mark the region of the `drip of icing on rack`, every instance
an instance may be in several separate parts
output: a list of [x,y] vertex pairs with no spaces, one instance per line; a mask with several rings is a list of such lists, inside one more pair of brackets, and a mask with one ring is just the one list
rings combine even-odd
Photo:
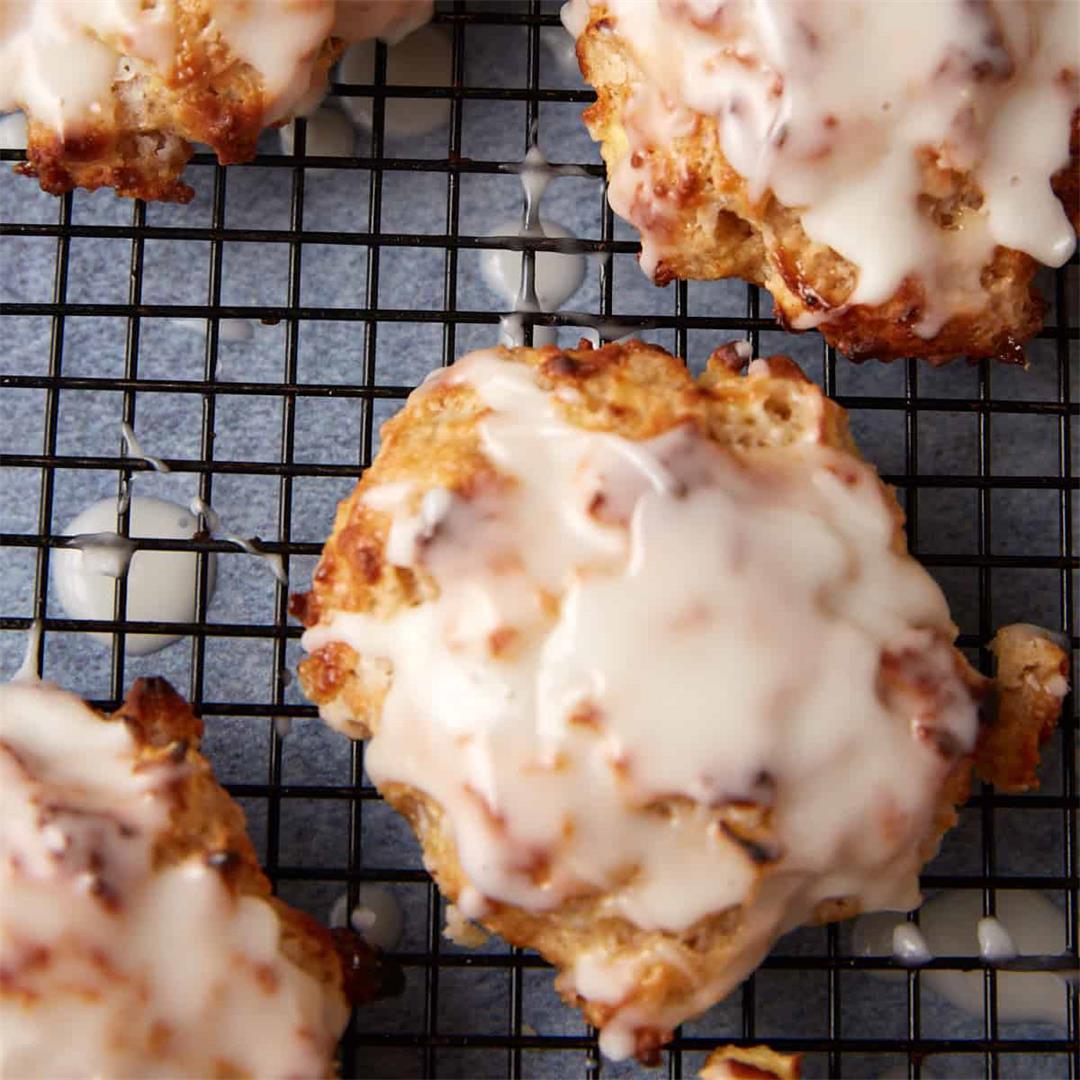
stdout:
[[[109,623],[114,617],[118,583],[125,583],[123,619],[136,622],[191,623],[197,615],[198,553],[192,549],[149,549],[141,541],[176,541],[187,545],[200,538],[202,532],[214,534],[263,562],[283,585],[288,582],[280,554],[265,551],[257,538],[243,538],[225,530],[220,515],[199,497],[188,508],[169,500],[132,494],[132,478],[122,480],[117,499],[104,498],[88,506],[66,525],[66,543],[51,554],[53,577],[62,606],[72,619]],[[157,651],[179,639],[180,633],[127,633],[123,642],[129,655],[142,655]],[[154,472],[169,473],[170,466],[144,449],[130,423],[120,425],[125,456],[146,462]],[[207,602],[216,588],[217,554],[206,553]],[[89,631],[89,637],[109,646],[114,638],[110,631]],[[121,519],[127,517],[127,528],[121,530]]]
[[905,965],[916,966],[928,963],[932,958],[932,954],[926,941],[919,927],[912,923],[906,922],[899,922],[892,929],[892,952],[895,959],[900,963]]
[[203,520],[209,533],[219,539],[233,544],[244,552],[257,558],[268,567],[278,582],[287,586],[288,580],[280,554],[267,551],[263,548],[261,540],[257,537],[244,538],[225,529],[222,519],[212,506],[196,495],[189,504],[191,512]]
[[[220,318],[218,322],[219,341],[229,343],[248,342],[254,337],[254,326],[249,319],[237,318]],[[200,318],[180,317],[175,317],[170,320],[172,324],[200,335],[205,335],[208,325],[208,320]]]
[[[132,621],[183,623],[194,621],[196,610],[197,554],[190,550],[140,550],[139,539],[191,541],[197,532],[197,521],[184,507],[168,500],[145,496],[131,496],[126,487],[121,493],[119,507],[116,499],[104,498],[87,507],[67,525],[68,543],[52,554],[53,575],[61,603],[71,618],[110,622],[114,616],[115,590],[120,579],[126,579],[126,602],[123,617]],[[158,651],[182,636],[174,633],[130,633],[125,636],[125,649],[134,656]],[[216,558],[212,552],[207,556],[208,595],[212,594],[216,580]],[[129,520],[126,537],[117,532],[117,518],[126,511]],[[108,646],[112,640],[111,632],[91,631],[89,636]]]
[[[551,181],[559,176],[589,176],[588,171],[577,165],[551,165],[537,145],[535,126],[524,161],[506,168],[520,175],[523,193],[522,217],[501,222],[490,236],[566,240],[557,251],[490,249],[484,252],[482,271],[489,286],[512,304],[512,310],[500,319],[500,342],[509,345],[525,344],[527,315],[555,313],[578,290],[585,276],[586,259],[574,234],[560,223],[540,217],[540,202]],[[452,80],[452,39],[441,27],[427,26],[387,45],[385,78],[388,86],[447,86]],[[351,157],[355,150],[354,135],[349,119],[364,128],[373,127],[373,98],[363,95],[347,95],[300,109],[306,120],[305,157]],[[383,104],[383,133],[389,137],[422,136],[448,124],[451,103],[443,97],[389,98]],[[365,85],[375,83],[376,41],[368,39],[349,46],[338,65],[338,82]],[[565,312],[571,325],[580,326],[595,343],[627,337],[644,328],[644,324],[628,325],[582,312]],[[548,28],[545,43],[560,66],[577,71],[572,41],[561,28]],[[532,324],[532,341],[537,346],[556,342],[556,327]],[[283,153],[292,157],[295,150],[295,121],[278,129]],[[339,170],[311,168],[307,175],[329,175]],[[186,320],[193,329],[202,329],[202,320]],[[596,254],[602,265],[607,265],[607,253]],[[225,323],[222,319],[220,332],[225,341]]]
[[348,926],[365,938],[368,944],[384,950],[393,949],[401,939],[404,926],[404,917],[401,907],[392,891],[382,886],[364,883],[359,886],[356,905],[349,912],[347,895],[343,894],[334,902],[328,920],[331,928]]
[[24,113],[17,112],[0,115],[0,149],[25,150],[27,142],[27,123]]
[[[853,925],[853,952],[860,956],[892,956],[900,965],[916,967],[927,963],[936,956],[976,957],[993,966],[1027,956],[1057,956],[1066,953],[1065,913],[1035,890],[997,890],[995,897],[996,916],[983,915],[981,892],[971,889],[946,891],[933,897],[920,910],[918,927],[895,914],[881,912],[859,917]],[[997,1014],[1002,1022],[1034,1021],[1064,1026],[1066,1015],[1066,979],[1077,977],[1075,972],[1009,970],[997,971]],[[931,967],[921,974],[922,984],[973,1016],[982,1017],[984,976],[981,969],[965,971]],[[872,973],[884,979],[904,977],[896,972],[883,970]]]
[[18,684],[34,684],[41,681],[38,673],[41,668],[41,657],[42,623],[40,619],[34,619],[28,629],[24,657],[19,667],[11,678],[10,682]]
[[[125,582],[123,619],[141,622],[186,623],[195,620],[198,555],[190,550],[144,549],[139,540],[192,541],[197,531],[196,519],[182,506],[169,500],[146,496],[133,496],[131,479],[124,477],[116,499],[105,498],[89,505],[66,525],[67,543],[52,554],[53,576],[62,605],[71,618],[103,622],[114,619],[117,584]],[[162,459],[145,451],[130,423],[120,424],[125,456],[145,462],[155,473],[170,473],[170,468]],[[175,633],[127,633],[124,642],[128,654],[141,655],[160,650],[182,636]],[[212,595],[216,582],[216,555],[209,553],[206,565],[208,595]],[[112,644],[112,632],[90,630],[89,637],[106,645]],[[120,520],[126,516],[127,526],[122,535]]]
[[[525,323],[521,315],[556,310],[576,291],[584,277],[584,259],[580,253],[565,254],[528,251],[518,252],[492,250],[485,253],[483,268],[489,284],[504,295],[513,297],[513,312],[500,319],[500,343],[513,346],[526,344]],[[557,174],[535,142],[535,132],[530,147],[517,171],[522,185],[523,205],[521,221],[516,236],[527,239],[544,238],[551,235],[573,236],[555,222],[541,222],[540,205],[544,194],[551,181]],[[554,343],[556,333],[554,327],[538,326],[533,329],[533,344],[538,345]],[[506,235],[514,225],[509,223],[496,229],[495,235]],[[538,275],[543,275],[541,283],[544,294],[543,305],[538,294]],[[511,293],[514,268],[519,268],[516,290]]]
[[980,954],[987,962],[1001,962],[1014,959],[1020,954],[1009,931],[996,916],[985,916],[976,923],[976,932]]
[[[538,347],[556,342],[557,326],[536,323],[527,316],[554,313],[577,292],[584,278],[587,260],[583,252],[585,245],[570,231],[557,222],[541,217],[540,204],[551,182],[560,177],[590,175],[581,165],[551,165],[539,147],[534,127],[528,152],[520,163],[505,167],[520,177],[523,200],[520,221],[511,220],[498,225],[490,236],[563,241],[557,251],[536,251],[527,245],[523,251],[489,249],[484,252],[482,270],[489,287],[512,302],[512,311],[499,318],[500,344],[512,347],[526,344],[526,324],[532,325],[532,343]],[[649,320],[626,324],[612,318],[566,309],[559,324],[580,327],[596,346],[604,340],[619,340],[636,335],[653,325]],[[589,253],[604,268],[611,257],[607,252]]]
[[150,455],[145,452],[137,438],[131,425],[124,421],[121,425],[121,433],[125,448],[126,455],[143,460],[156,471],[164,473],[171,472],[170,468],[162,459]]
[[[306,120],[303,157],[350,158],[354,156],[356,135],[354,124],[371,130],[374,120],[374,98],[363,95],[349,95],[305,104],[297,113]],[[385,81],[388,86],[448,86],[452,78],[452,39],[442,27],[428,25],[414,31],[403,38],[387,42]],[[447,97],[388,98],[383,104],[383,134],[388,137],[418,137],[448,126],[451,104]],[[369,38],[349,45],[338,64],[337,81],[344,84],[365,85],[375,84],[376,41]],[[277,130],[283,154],[292,158],[295,152],[296,121],[291,121]],[[310,167],[305,170],[308,177],[327,177],[346,174],[340,169]]]
[[[388,86],[449,86],[452,78],[452,39],[443,27],[427,25],[398,40],[387,44],[385,80]],[[383,131],[386,136],[407,137],[421,136],[448,125],[450,114],[450,101],[445,97],[425,97],[409,98],[387,97],[383,107]],[[364,85],[375,84],[376,42],[369,38],[348,47],[340,62],[337,75],[341,82]],[[369,96],[344,96],[340,103],[356,124],[371,129],[374,119],[374,99]],[[309,124],[307,153],[312,155],[311,128]]]

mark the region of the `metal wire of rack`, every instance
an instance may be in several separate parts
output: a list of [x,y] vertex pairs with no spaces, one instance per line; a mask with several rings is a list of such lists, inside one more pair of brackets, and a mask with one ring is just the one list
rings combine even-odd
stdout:
[[[533,1020],[534,1000],[550,976],[537,956],[496,946],[473,953],[450,947],[441,938],[442,908],[437,893],[416,860],[372,860],[372,821],[385,828],[379,796],[363,776],[363,746],[350,745],[345,779],[303,783],[290,778],[286,739],[273,718],[315,716],[288,688],[300,629],[287,618],[288,589],[265,578],[273,597],[258,619],[210,618],[207,555],[233,550],[224,540],[143,541],[147,549],[189,548],[200,552],[196,618],[182,625],[124,620],[126,584],[119,582],[113,619],[91,623],[67,618],[49,594],[50,554],[64,541],[57,516],[58,486],[73,476],[106,473],[118,493],[148,466],[118,453],[65,453],[63,403],[75,394],[118,393],[128,423],[152,395],[182,395],[199,403],[195,453],[167,460],[209,503],[223,483],[262,480],[277,487],[278,540],[264,546],[281,555],[297,588],[320,548],[316,538],[304,539],[297,489],[310,480],[327,481],[341,497],[375,451],[378,418],[408,394],[410,384],[380,382],[379,339],[399,323],[437,327],[439,362],[451,364],[474,329],[492,335],[500,313],[462,305],[460,263],[467,253],[502,247],[527,253],[574,250],[596,254],[596,316],[656,333],[681,356],[690,356],[699,337],[747,336],[755,350],[779,351],[777,328],[756,288],[741,286],[742,310],[711,314],[687,282],[667,290],[673,306],[644,315],[621,306],[614,261],[638,250],[605,205],[603,168],[595,160],[571,162],[592,188],[601,228],[596,239],[492,239],[461,228],[462,184],[469,175],[502,176],[521,158],[467,156],[462,133],[475,102],[514,103],[522,120],[521,156],[549,105],[584,105],[593,98],[587,88],[552,85],[542,59],[541,34],[558,26],[557,7],[537,1],[503,6],[454,0],[435,16],[452,36],[452,76],[447,85],[403,88],[386,84],[387,50],[377,47],[373,85],[333,85],[338,96],[370,96],[374,105],[369,153],[345,159],[306,157],[304,123],[297,124],[295,157],[263,153],[251,168],[290,177],[287,228],[229,224],[230,173],[198,154],[191,173],[212,195],[207,225],[157,223],[137,201],[105,223],[81,221],[78,195],[56,201],[56,220],[4,220],[3,241],[53,243],[53,286],[48,299],[16,299],[3,305],[11,341],[25,320],[48,329],[41,371],[16,347],[0,378],[3,414],[11,418],[16,394],[34,392],[44,407],[40,449],[8,429],[4,476],[36,477],[32,520],[24,527],[4,525],[5,577],[22,554],[32,583],[23,603],[5,593],[0,636],[9,642],[39,620],[48,641],[94,630],[113,635],[103,705],[116,705],[133,673],[123,638],[130,632],[180,632],[191,637],[184,688],[213,731],[216,725],[237,721],[265,754],[265,777],[232,782],[232,794],[262,809],[265,868],[281,892],[303,904],[307,885],[346,888],[351,906],[362,882],[386,882],[422,895],[422,932],[398,954],[415,993],[352,1022],[343,1043],[342,1075],[615,1076],[634,1072],[599,1059],[594,1034],[569,1017],[561,1027]],[[1014,372],[985,362],[945,376],[912,360],[893,367],[884,390],[813,339],[803,338],[825,390],[870,425],[889,422],[897,446],[882,471],[904,499],[911,547],[952,592],[967,590],[960,643],[987,668],[986,645],[1002,616],[998,580],[1017,573],[1058,597],[1048,619],[1077,651],[1074,446],[1078,428],[1076,262],[1052,278],[1052,314],[1035,347],[1039,372],[1028,385]],[[936,958],[929,967],[983,971],[984,1017],[963,1037],[930,1023],[917,969],[891,989],[895,1018],[888,1031],[864,1031],[850,1013],[863,993],[886,993],[884,982],[863,990],[862,976],[889,961],[853,958],[836,926],[808,935],[794,952],[778,949],[724,1011],[687,1027],[663,1054],[667,1076],[692,1075],[705,1051],[726,1040],[806,1052],[808,1075],[878,1075],[898,1065],[902,1075],[1080,1075],[1080,986],[1068,984],[1061,1028],[1015,1029],[997,1016],[997,970],[972,958]],[[1077,963],[1080,904],[1079,800],[1076,719],[1069,707],[1051,748],[1052,772],[1039,794],[1006,797],[983,787],[972,796],[963,818],[975,833],[967,871],[929,867],[924,887],[979,890],[985,913],[993,913],[996,890],[1020,887],[1051,891],[1064,904],[1066,955],[1020,958],[1005,969],[1058,972]],[[386,103],[405,96],[445,99],[451,107],[442,156],[394,156],[385,149]],[[219,415],[237,399],[273,398],[279,419],[277,453],[261,460],[215,454]],[[228,298],[227,249],[248,243],[287,250],[286,302],[242,304]],[[148,376],[142,328],[152,319],[206,319],[201,369],[182,378]],[[367,225],[350,231],[311,224],[306,169],[319,167],[366,177]],[[430,232],[383,229],[386,179],[431,172],[446,178],[441,230]],[[248,319],[282,328],[279,377],[222,377],[222,319]],[[147,246],[160,240],[208,250],[205,300],[188,302],[151,299]],[[308,300],[303,261],[315,245],[366,253],[361,303],[332,307]],[[71,298],[72,248],[86,238],[125,245],[129,269],[123,301]],[[352,461],[310,460],[297,451],[298,410],[334,400],[358,412]],[[269,648],[269,677],[256,701],[208,692],[208,656],[222,639]],[[350,382],[310,380],[302,370],[303,335],[327,323],[345,323],[359,335],[359,376]],[[437,305],[387,306],[380,263],[403,247],[441,256]],[[105,375],[70,372],[68,330],[78,319],[122,322],[122,372]],[[335,812],[346,834],[338,855],[309,865],[283,853],[295,803]],[[489,86],[465,78],[470,40],[493,29],[518,34],[523,71],[518,86]],[[1002,536],[1017,523],[1011,497],[1033,494],[1056,521],[1056,536],[1041,550],[1014,550]],[[1000,834],[1012,818],[1008,837],[1028,836],[1028,819],[1053,833],[1056,864],[1032,873],[1003,858]],[[764,1020],[781,984],[812,980],[824,991],[813,1019]],[[1002,440],[1021,439],[1032,423],[1053,443],[1042,468],[1000,470]],[[928,469],[940,416],[964,421],[962,462],[947,471]],[[966,538],[941,546],[934,528],[939,506],[959,498],[970,500],[973,529]],[[573,322],[565,313],[524,315],[527,330]],[[484,978],[488,996],[470,996],[468,981]],[[461,1003],[448,1024],[446,1002]]]

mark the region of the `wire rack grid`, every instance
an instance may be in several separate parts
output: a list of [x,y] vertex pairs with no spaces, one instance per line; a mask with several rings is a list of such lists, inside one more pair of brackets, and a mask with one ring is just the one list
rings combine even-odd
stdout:
[[[853,368],[813,337],[780,334],[763,293],[737,283],[650,290],[632,265],[637,243],[606,206],[603,170],[591,144],[561,138],[547,148],[596,224],[578,239],[487,237],[468,208],[513,174],[529,146],[592,100],[592,93],[556,62],[558,7],[537,1],[500,6],[456,0],[435,15],[451,41],[450,77],[440,86],[389,85],[386,48],[377,46],[372,85],[332,85],[334,95],[372,99],[371,136],[352,158],[306,157],[305,123],[298,123],[294,157],[270,145],[249,168],[226,170],[199,153],[189,172],[200,193],[193,212],[76,193],[52,202],[19,179],[2,188],[7,359],[1,375],[5,505],[1,638],[10,659],[35,619],[44,627],[44,673],[112,707],[136,674],[166,668],[207,720],[207,750],[247,810],[269,874],[283,896],[325,918],[332,897],[376,882],[391,886],[405,910],[407,930],[397,954],[407,974],[406,994],[355,1016],[343,1041],[343,1076],[625,1076],[637,1069],[600,1060],[593,1033],[552,999],[549,970],[536,956],[494,944],[469,952],[442,940],[442,902],[363,770],[363,746],[330,741],[291,682],[300,628],[287,617],[288,589],[254,567],[230,603],[213,605],[208,559],[236,555],[224,540],[142,541],[142,548],[198,551],[197,608],[192,624],[125,621],[126,584],[119,580],[113,618],[94,622],[66,617],[50,584],[50,554],[64,542],[64,513],[91,489],[117,494],[150,483],[145,462],[121,455],[116,429],[171,410],[183,415],[183,452],[166,453],[173,483],[209,502],[269,499],[277,519],[262,525],[298,589],[307,581],[334,505],[373,457],[379,426],[429,367],[495,337],[499,306],[478,296],[469,276],[484,249],[522,250],[527,266],[545,251],[586,251],[594,269],[584,293],[591,315],[643,333],[694,362],[719,341],[743,336],[760,352],[791,351],[852,414],[855,430],[905,505],[910,546],[945,586],[961,626],[960,644],[986,669],[986,646],[997,624],[1023,614],[1061,630],[1077,651],[1074,444],[1078,427],[1076,262],[1047,279],[1052,308],[1026,374],[986,363],[935,370],[916,363]],[[667,1076],[690,1076],[717,1042],[761,1042],[805,1053],[809,1076],[1080,1076],[1080,990],[1063,984],[1060,1025],[1016,1025],[998,1017],[998,971],[975,958],[940,957],[929,966],[983,972],[983,1016],[965,1022],[941,1010],[915,970],[883,983],[869,975],[890,961],[852,956],[847,931],[837,927],[797,933],[729,1002],[684,1029],[663,1055]],[[976,890],[989,914],[999,889],[1040,889],[1065,912],[1066,955],[1023,957],[1005,967],[1053,973],[1078,962],[1077,722],[1068,706],[1039,793],[1018,797],[975,791],[944,854],[924,875],[924,888]],[[436,141],[417,150],[387,133],[386,109],[399,97],[445,100],[449,111]],[[231,289],[233,255],[246,249],[276,268],[279,297]],[[228,321],[249,320],[270,339],[268,364],[236,362]],[[188,643],[139,661],[124,653],[126,633],[181,632]],[[201,320],[171,368],[158,367],[155,344],[173,320]],[[320,211],[314,169],[328,170],[356,213],[347,223]],[[426,226],[404,229],[388,195],[413,188],[425,199]],[[565,313],[524,315],[526,334],[551,326],[561,341],[575,341],[581,328]],[[78,405],[106,396],[107,435],[71,444],[69,428],[91,428],[101,416]],[[226,425],[249,410],[263,441],[228,447]],[[304,726],[303,752],[333,758],[337,771],[299,762],[287,721]],[[259,217],[258,191],[275,183],[283,194],[280,222]],[[35,297],[19,266],[35,260],[52,274],[48,290]],[[510,58],[511,76],[488,82],[484,58],[494,51]],[[85,284],[78,254],[92,242],[107,254]],[[429,290],[419,298],[409,281],[418,272],[402,253],[422,259]],[[330,306],[322,294],[344,276],[356,292]],[[91,653],[86,631],[111,635],[111,647]],[[328,443],[310,444],[311,424],[334,427]],[[388,367],[383,352],[411,351],[417,360]],[[112,359],[81,363],[88,342]],[[347,355],[339,377],[331,356]]]

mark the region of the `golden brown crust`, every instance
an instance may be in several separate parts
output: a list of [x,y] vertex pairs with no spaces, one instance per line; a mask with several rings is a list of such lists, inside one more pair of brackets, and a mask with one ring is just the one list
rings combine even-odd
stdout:
[[285,956],[325,987],[327,993],[342,994],[342,968],[330,932],[316,921],[271,895],[271,884],[259,866],[258,859],[246,829],[243,811],[214,778],[209,762],[197,751],[203,725],[186,701],[162,678],[136,679],[123,704],[110,719],[125,723],[138,744],[137,759],[140,764],[166,762],[179,766],[171,793],[172,801],[168,830],[157,836],[154,853],[155,869],[161,869],[192,857],[200,857],[220,870],[223,881],[236,896],[255,896],[273,904],[281,929],[280,947]]
[[[600,348],[500,350],[505,362],[528,365],[569,423],[643,440],[688,423],[737,455],[804,443],[827,445],[857,457],[844,413],[786,357],[769,357],[741,376],[742,353],[729,346],[714,351],[704,374],[695,381],[682,362],[657,348],[633,340]],[[308,595],[295,600],[291,609],[310,627],[330,618],[333,612],[369,612],[385,619],[431,595],[436,586],[418,572],[393,566],[384,556],[391,515],[373,508],[363,497],[372,487],[408,480],[418,502],[428,488],[444,487],[465,498],[486,486],[505,483],[482,452],[478,421],[485,407],[469,385],[443,379],[412,397],[402,411],[384,426],[380,454],[339,509]],[[642,960],[633,996],[643,1015],[661,1013],[691,999],[715,972],[729,968],[738,952],[743,908],[714,913],[679,934],[644,930],[613,914],[603,895],[573,896],[554,911],[537,913],[490,901],[479,922],[518,946],[534,948],[559,968],[568,969],[585,949]],[[298,668],[305,693],[346,733],[363,739],[377,733],[381,708],[393,672],[342,644],[331,644],[309,655]],[[456,904],[467,885],[450,826],[440,806],[423,792],[401,783],[386,783],[381,794],[407,819],[422,843],[426,865],[449,900]],[[961,756],[944,782],[934,824],[919,853],[924,860],[932,857],[942,834],[955,822],[955,805],[966,799],[972,760]],[[742,839],[749,858],[761,868],[769,863],[769,817],[718,807],[716,826]],[[565,979],[557,984],[568,1002],[579,1005],[591,1023],[602,1027],[621,1006],[580,999]],[[638,1057],[651,1061],[671,1033],[643,1027],[636,1034]],[[859,913],[852,899],[838,896],[819,905],[815,917],[826,922]],[[897,693],[925,693],[923,682],[899,663],[888,675]],[[975,695],[987,684],[956,651],[955,665]],[[905,551],[902,512],[893,499],[896,551]],[[655,808],[671,816],[683,811],[678,798]]]
[[766,1045],[744,1046],[727,1045],[719,1047],[710,1054],[698,1075],[699,1080],[800,1080],[802,1054],[784,1054],[773,1050]]
[[[216,153],[222,165],[252,160],[267,109],[262,80],[258,71],[232,53],[222,39],[204,33],[211,14],[207,0],[176,0],[177,57],[171,72],[164,73],[152,64],[132,61],[130,71],[117,71],[103,117],[62,135],[29,116],[27,161],[16,168],[24,175],[37,177],[43,190],[59,195],[78,187],[90,190],[110,186],[120,195],[160,201],[189,202],[194,191],[179,178],[193,152],[192,143],[205,143]],[[343,49],[342,40],[328,37],[312,61],[312,86],[320,84]]]
[[[826,443],[857,455],[844,410],[824,396],[787,357],[766,357],[769,378],[742,378],[733,367],[731,346],[715,350],[702,377],[695,381],[681,361],[662,350],[635,340],[601,348],[504,350],[505,358],[537,368],[542,389],[573,391],[574,400],[559,402],[567,420],[586,428],[614,431],[628,438],[647,439],[684,423],[696,424],[713,439],[735,450],[784,445],[803,440]],[[481,449],[475,423],[483,407],[467,386],[442,384],[429,393],[412,398],[404,410],[383,426],[381,453],[350,496],[338,508],[333,531],[314,574],[312,592],[292,598],[291,611],[308,627],[318,622],[322,611],[349,610],[388,614],[413,601],[422,585],[412,574],[385,562],[382,558],[389,518],[365,504],[362,497],[370,487],[407,478],[424,487],[440,486],[465,493],[494,478]],[[340,674],[355,665],[355,655],[347,646],[335,644],[303,662],[305,689],[321,705],[345,692]]]
[[187,141],[158,132],[146,132],[154,140],[159,152],[148,157],[138,146],[138,135],[130,139],[119,132],[98,128],[85,130],[77,136],[62,137],[49,127],[31,122],[28,131],[27,161],[15,166],[15,171],[23,176],[36,177],[42,190],[55,195],[64,194],[78,187],[92,191],[104,187],[112,187],[118,195],[152,201],[188,203],[194,195],[193,189],[178,178],[193,151]]
[[[716,121],[698,114],[691,131],[665,145],[638,152],[665,196],[663,203],[637,206],[641,221],[669,237],[653,278],[660,286],[674,279],[743,278],[768,289],[774,298],[776,318],[786,327],[833,309],[839,309],[818,327],[827,341],[853,360],[920,356],[939,363],[959,356],[988,357],[1023,363],[1023,344],[1041,328],[1046,306],[1033,284],[1037,263],[1026,254],[999,246],[981,276],[986,299],[978,310],[953,316],[928,340],[914,329],[926,311],[926,295],[922,282],[908,278],[883,304],[843,306],[856,284],[857,268],[826,246],[807,237],[799,213],[779,203],[770,192],[753,200],[742,177],[731,168],[722,151]],[[619,34],[604,4],[591,5],[589,23],[576,45],[581,72],[597,91],[597,101],[582,116],[610,171],[631,151],[622,118],[634,86],[645,78],[631,48]],[[943,228],[956,227],[966,211],[982,202],[969,178],[942,168],[929,155],[923,164],[926,212]],[[1077,182],[1080,110],[1073,116],[1072,163],[1054,178],[1054,188],[1074,223],[1078,223]]]
[[1037,772],[1041,745],[1047,741],[1057,724],[1067,686],[1068,654],[1047,632],[1023,623],[999,629],[990,646],[998,664],[994,682],[996,711],[981,736],[977,753],[976,770],[979,777],[1006,792],[1023,792],[1039,786]]

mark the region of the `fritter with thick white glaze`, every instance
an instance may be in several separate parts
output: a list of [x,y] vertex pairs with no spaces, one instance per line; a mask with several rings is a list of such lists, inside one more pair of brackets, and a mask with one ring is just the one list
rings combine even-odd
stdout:
[[585,77],[598,95],[583,117],[608,166],[610,204],[641,233],[643,270],[656,281],[740,277],[769,289],[779,321],[794,329],[818,328],[829,342],[854,359],[917,356],[939,361],[962,355],[1021,360],[1024,342],[1041,328],[1045,305],[1032,283],[1039,263],[1061,267],[1075,248],[1080,168],[1080,7],[1070,0],[916,0],[912,2],[801,0],[572,0],[563,12]]
[[27,161],[18,171],[37,177],[43,189],[56,195],[78,188],[112,187],[118,194],[146,199],[187,202],[194,192],[180,177],[196,143],[208,144],[223,165],[252,160],[261,130],[313,109],[325,91],[327,73],[347,42],[378,36],[399,36],[428,19],[432,0],[7,0],[0,10],[0,112],[21,108],[28,117]]
[[92,1076],[317,1077],[333,1075],[336,1044],[349,1014],[349,1002],[374,998],[380,977],[374,956],[274,897],[245,830],[243,811],[218,784],[197,748],[203,724],[163,679],[137,680],[120,711],[104,716],[76,697],[48,685],[0,685],[0,887],[0,1071],[6,1076]]
[[[952,646],[955,630],[938,587],[906,551],[897,501],[853,448],[844,413],[783,356],[746,363],[744,347],[718,349],[700,380],[664,351],[631,341],[597,350],[519,349],[475,353],[431,376],[383,431],[381,453],[339,512],[309,592],[292,607],[307,627],[301,683],[330,725],[369,742],[364,765],[386,798],[407,817],[423,844],[426,865],[461,915],[547,957],[560,969],[559,988],[601,1030],[605,1053],[651,1059],[676,1025],[722,998],[758,964],[779,934],[801,923],[918,904],[917,878],[966,795],[973,762],[1018,788],[1033,782],[1030,692],[1038,690],[1039,731],[1053,721],[1064,690],[1062,650],[1027,668],[1037,687],[1006,680],[995,726],[978,710],[994,690]],[[1002,670],[1031,635],[1000,638]]]

